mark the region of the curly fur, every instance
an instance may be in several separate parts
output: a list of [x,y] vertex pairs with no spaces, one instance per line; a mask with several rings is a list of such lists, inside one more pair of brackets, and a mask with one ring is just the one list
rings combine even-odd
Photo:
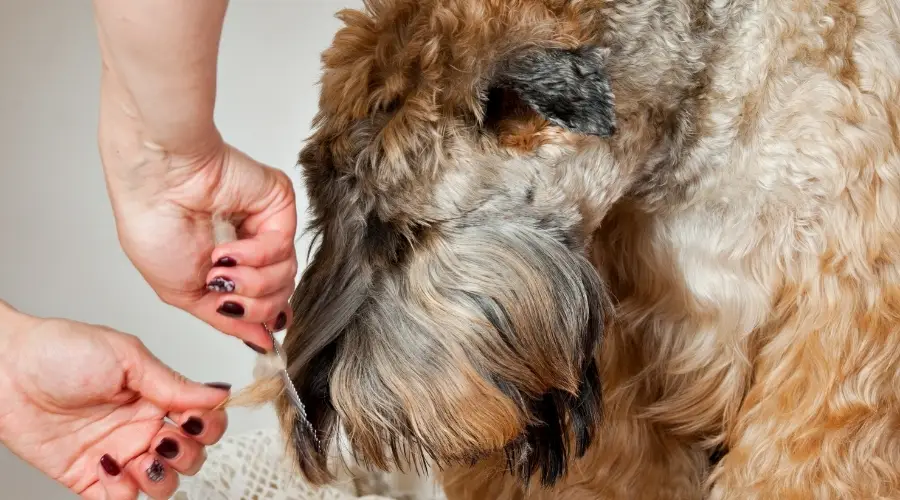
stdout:
[[[332,441],[341,426],[357,459],[382,469],[428,461],[439,465],[450,498],[615,499],[893,498],[900,496],[900,408],[897,389],[900,355],[900,5],[888,0],[371,0],[363,11],[342,11],[345,26],[325,53],[320,106],[313,135],[301,154],[318,245],[294,297],[295,319],[286,339],[291,371],[322,439]],[[309,479],[319,484],[331,478],[325,454],[291,432],[296,461]],[[293,416],[280,398],[281,418],[289,431]]]

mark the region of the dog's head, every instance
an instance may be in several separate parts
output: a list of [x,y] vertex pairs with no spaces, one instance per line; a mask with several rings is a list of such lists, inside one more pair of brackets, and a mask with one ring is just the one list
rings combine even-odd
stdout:
[[[357,459],[380,468],[430,461],[439,465],[473,461],[486,454],[505,451],[512,471],[526,479],[539,472],[544,483],[551,483],[564,473],[567,461],[585,451],[600,413],[600,384],[595,358],[608,302],[601,281],[585,256],[590,227],[586,227],[583,200],[565,187],[566,165],[581,151],[598,148],[615,130],[612,93],[604,67],[605,52],[593,38],[596,20],[585,2],[557,0],[370,0],[365,10],[340,13],[345,24],[325,53],[319,113],[314,121],[315,132],[299,156],[306,180],[317,247],[293,297],[294,319],[285,342],[290,372],[321,443],[330,442],[341,424]],[[283,399],[278,402],[283,422],[291,429],[293,450],[304,473],[315,484],[330,480],[326,458]]]

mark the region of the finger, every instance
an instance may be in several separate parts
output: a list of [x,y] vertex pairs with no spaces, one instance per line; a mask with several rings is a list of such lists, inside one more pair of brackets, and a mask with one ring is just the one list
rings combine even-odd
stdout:
[[228,200],[232,206],[225,212],[248,214],[242,224],[242,228],[249,236],[269,231],[276,231],[293,238],[296,233],[296,198],[291,179],[284,172],[258,162],[233,146],[227,145],[228,156],[225,164],[226,168],[220,184],[219,199]]
[[152,453],[145,453],[128,463],[124,468],[125,472],[146,495],[154,499],[168,499],[173,495],[179,484],[179,476],[164,460]]
[[287,325],[288,315],[290,308],[289,301],[293,288],[289,287],[268,296],[258,298],[241,296],[234,294],[224,294],[220,295],[216,311],[222,315],[249,322],[257,323],[268,322],[278,318],[276,322],[267,325],[271,331],[279,331]]
[[294,246],[294,234],[272,230],[250,235],[251,236],[217,245],[210,256],[215,267],[229,267],[235,265],[254,267],[260,267],[272,265],[284,261],[292,262],[296,265],[296,254]]
[[120,343],[116,346],[122,353],[122,360],[126,374],[126,387],[136,392],[159,408],[167,411],[184,411],[190,409],[211,409],[222,403],[229,395],[230,389],[218,384],[208,385],[190,381],[161,362],[138,340],[128,341],[129,336],[122,336]]
[[258,322],[249,322],[238,316],[225,315],[218,312],[221,298],[220,294],[207,294],[204,298],[190,306],[188,310],[193,315],[220,331],[254,346],[254,350],[265,352],[270,351],[273,347],[271,339],[265,328]]
[[243,296],[257,298],[270,295],[286,287],[293,287],[297,268],[295,261],[285,260],[277,263],[262,267],[239,266],[231,268],[214,267],[207,275],[207,289],[214,293],[232,293]]
[[227,414],[224,410],[218,410],[206,412],[201,412],[192,410],[184,413],[171,413],[167,416],[179,426],[180,432],[201,444],[207,446],[215,444],[222,438],[227,428],[228,423]]
[[155,437],[151,446],[155,453],[177,472],[183,475],[192,476],[198,472],[206,460],[206,453],[203,444],[183,434],[178,428],[171,424],[167,424]]
[[264,322],[264,326],[268,328],[272,333],[284,330],[287,326],[291,324],[293,318],[292,309],[289,305],[286,309],[280,312],[274,317]]
[[122,467],[111,455],[104,455],[97,465],[97,471],[98,481],[93,484],[80,494],[81,498],[85,500],[137,500],[139,492],[138,487],[135,483],[127,474],[123,474]]

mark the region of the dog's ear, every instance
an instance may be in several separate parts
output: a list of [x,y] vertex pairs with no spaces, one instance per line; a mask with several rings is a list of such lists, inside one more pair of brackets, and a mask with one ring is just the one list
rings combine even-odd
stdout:
[[518,98],[550,123],[576,133],[608,137],[616,133],[614,99],[609,78],[605,70],[605,61],[610,49],[591,46],[574,49],[529,49],[515,54],[502,62],[499,66],[489,87],[514,92]]

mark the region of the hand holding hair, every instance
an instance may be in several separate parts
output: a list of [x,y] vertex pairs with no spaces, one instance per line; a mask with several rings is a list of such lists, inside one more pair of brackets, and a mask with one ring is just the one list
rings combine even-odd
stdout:
[[[120,243],[131,261],[162,300],[190,313],[219,330],[246,341],[256,351],[268,351],[272,346],[262,322],[279,331],[291,321],[288,300],[293,289],[297,265],[294,243],[296,228],[295,196],[291,181],[283,172],[256,161],[224,140],[213,120],[219,40],[227,4],[225,0],[186,2],[178,0],[93,0],[102,62],[99,146]],[[239,241],[216,246],[212,237],[212,214],[219,212],[240,216]]]
[[0,400],[0,441],[19,457],[86,500],[132,500],[142,491],[152,498],[168,498],[177,489],[180,475],[193,475],[201,469],[206,457],[204,448],[217,442],[227,429],[227,414],[217,408],[228,396],[231,386],[222,383],[202,384],[187,380],[155,358],[137,338],[105,327],[61,319],[32,317],[19,312],[0,301],[0,390],[5,395]]

